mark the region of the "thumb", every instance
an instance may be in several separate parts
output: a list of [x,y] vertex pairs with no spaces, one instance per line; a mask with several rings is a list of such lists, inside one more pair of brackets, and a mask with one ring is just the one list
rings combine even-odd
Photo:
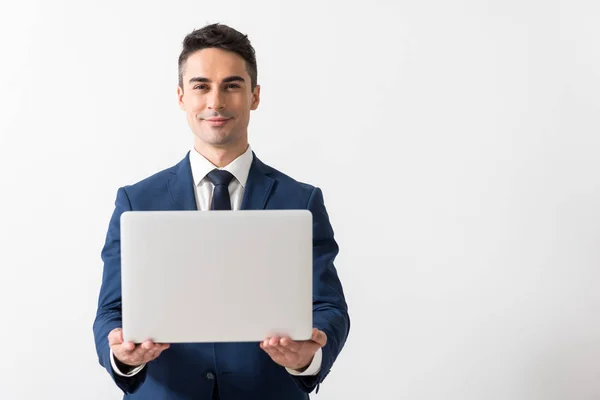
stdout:
[[326,345],[327,341],[327,336],[324,332],[319,330],[315,328],[314,327],[312,337],[312,341],[316,342],[320,347],[324,347]]
[[120,328],[115,328],[109,333],[108,337],[109,345],[117,345],[122,343],[123,342],[123,338],[122,329]]
[[135,348],[135,344],[132,342],[125,342],[121,343],[122,348],[127,351],[133,351]]

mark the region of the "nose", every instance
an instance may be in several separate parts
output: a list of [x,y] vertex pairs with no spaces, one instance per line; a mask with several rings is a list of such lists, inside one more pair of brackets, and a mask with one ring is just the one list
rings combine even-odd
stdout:
[[221,94],[219,90],[213,91],[212,96],[209,98],[208,103],[208,108],[212,110],[220,110],[225,108],[224,100],[222,94]]

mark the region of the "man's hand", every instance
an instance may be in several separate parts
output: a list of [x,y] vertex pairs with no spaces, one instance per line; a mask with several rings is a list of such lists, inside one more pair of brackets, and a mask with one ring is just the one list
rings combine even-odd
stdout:
[[162,352],[171,346],[168,344],[157,344],[149,340],[137,345],[132,342],[123,342],[122,328],[115,328],[109,333],[108,337],[109,345],[116,359],[127,366],[135,367],[151,361],[157,358]]
[[327,336],[323,331],[313,328],[311,340],[305,341],[294,341],[287,337],[271,337],[260,343],[261,349],[268,353],[274,362],[284,367],[302,372],[310,365],[317,350],[325,346],[327,341]]

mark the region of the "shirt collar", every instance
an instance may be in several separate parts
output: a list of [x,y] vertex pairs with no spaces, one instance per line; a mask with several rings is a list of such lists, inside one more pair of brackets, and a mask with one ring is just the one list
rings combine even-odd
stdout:
[[[245,188],[253,158],[253,153],[249,144],[247,150],[225,167],[219,168],[230,172],[240,183]],[[192,176],[195,186],[199,185],[201,181],[205,178],[207,174],[217,167],[193,148],[190,150],[190,161]]]

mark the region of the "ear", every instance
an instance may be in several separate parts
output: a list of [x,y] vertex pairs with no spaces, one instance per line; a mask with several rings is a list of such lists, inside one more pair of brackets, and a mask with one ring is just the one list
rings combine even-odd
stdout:
[[184,103],[183,98],[184,93],[182,88],[178,84],[177,89],[178,105],[181,110],[185,111],[185,107]]
[[251,110],[255,110],[257,109],[260,102],[260,85],[257,85],[254,89],[252,96],[252,99]]

